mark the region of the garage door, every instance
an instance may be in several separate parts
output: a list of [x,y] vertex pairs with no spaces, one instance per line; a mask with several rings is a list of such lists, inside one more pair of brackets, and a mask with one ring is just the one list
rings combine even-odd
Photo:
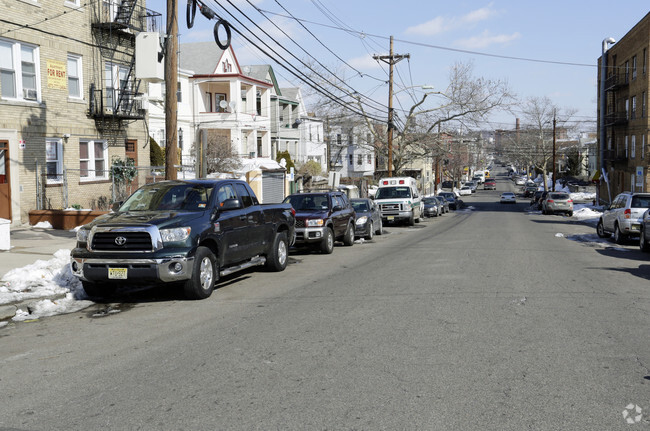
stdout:
[[285,172],[262,172],[262,192],[263,194],[262,199],[263,203],[281,203],[284,197]]

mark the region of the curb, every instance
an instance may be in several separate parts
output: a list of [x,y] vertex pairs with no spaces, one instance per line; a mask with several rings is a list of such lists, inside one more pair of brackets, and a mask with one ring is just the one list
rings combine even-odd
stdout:
[[9,321],[14,318],[18,309],[26,309],[33,308],[34,304],[40,301],[45,300],[49,300],[54,301],[60,299],[64,299],[66,296],[66,294],[55,294],[57,295],[52,295],[35,298],[28,299],[5,304],[0,304],[0,322]]

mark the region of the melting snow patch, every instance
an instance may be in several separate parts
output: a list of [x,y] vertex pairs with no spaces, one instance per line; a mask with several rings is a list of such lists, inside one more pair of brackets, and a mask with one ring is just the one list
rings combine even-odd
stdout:
[[564,234],[562,233],[557,233],[556,232],[555,237],[563,238],[564,236]]
[[53,227],[49,221],[41,221],[43,222],[39,222],[31,227],[35,228],[52,229],[53,229]]

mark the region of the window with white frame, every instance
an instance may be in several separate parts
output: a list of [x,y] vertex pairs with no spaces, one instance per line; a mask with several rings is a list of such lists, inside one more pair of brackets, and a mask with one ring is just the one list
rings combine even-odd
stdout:
[[81,140],[79,145],[80,159],[80,177],[82,181],[97,180],[103,180],[108,179],[107,158],[107,146],[104,141],[94,140]]
[[38,100],[39,64],[38,60],[39,54],[38,47],[20,42],[13,41],[5,39],[0,39],[0,84],[1,90],[0,97],[23,100]]
[[636,137],[637,136],[633,135],[631,137],[631,158],[636,158]]
[[635,56],[633,56],[632,61],[632,80],[635,80],[637,76],[637,57]]
[[227,112],[227,106],[222,108],[221,103],[223,101],[227,103],[227,97],[225,93],[215,93],[215,100],[214,111],[211,112],[214,112],[223,113]]
[[62,148],[62,140],[59,138],[47,138],[45,142],[46,156],[46,171],[47,183],[59,183],[63,181],[62,170],[63,165]]
[[632,96],[631,101],[631,113],[630,117],[631,119],[635,119],[636,117],[636,96]]
[[627,134],[624,138],[624,148],[625,152],[624,154],[625,158],[628,158],[629,145],[628,144],[628,138]]
[[82,69],[81,56],[76,55],[72,54],[68,54],[67,63],[68,89],[69,97],[73,98],[82,99],[82,94],[81,89],[83,88],[82,77]]
[[111,110],[116,110],[119,99],[121,88],[127,88],[128,72],[128,67],[123,66],[107,62],[105,64],[105,108]]

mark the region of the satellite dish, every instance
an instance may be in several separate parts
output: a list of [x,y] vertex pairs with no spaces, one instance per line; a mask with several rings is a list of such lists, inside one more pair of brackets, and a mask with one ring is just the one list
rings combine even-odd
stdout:
[[229,104],[230,108],[232,112],[235,112],[236,103],[233,99],[233,101],[230,101]]
[[226,100],[222,100],[219,102],[219,106],[224,109],[226,109],[228,106],[228,102]]

